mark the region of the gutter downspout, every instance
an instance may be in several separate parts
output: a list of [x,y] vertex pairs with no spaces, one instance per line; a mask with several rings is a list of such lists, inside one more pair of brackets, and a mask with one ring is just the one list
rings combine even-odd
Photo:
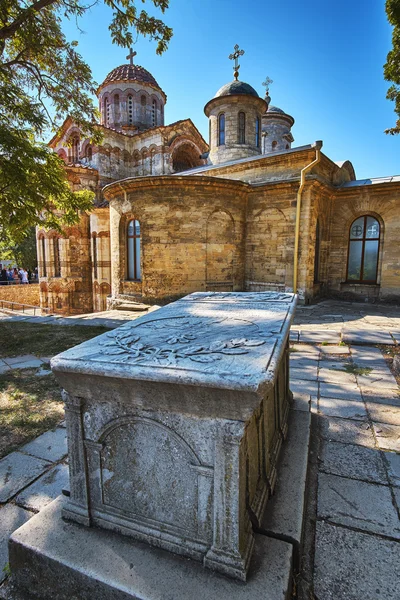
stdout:
[[306,173],[314,167],[321,159],[321,150],[323,143],[322,141],[315,141],[312,145],[316,150],[316,158],[301,170],[300,185],[297,194],[296,216],[295,231],[294,256],[293,273],[293,293],[297,293],[298,277],[298,261],[300,229],[301,204],[302,200],[302,194],[306,180]]

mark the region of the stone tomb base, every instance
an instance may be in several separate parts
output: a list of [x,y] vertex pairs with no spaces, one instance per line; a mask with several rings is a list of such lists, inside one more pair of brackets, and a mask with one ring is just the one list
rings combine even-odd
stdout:
[[211,572],[195,561],[174,555],[167,551],[153,548],[144,543],[136,542],[115,533],[95,528],[88,528],[62,520],[61,511],[64,499],[59,497],[12,535],[10,542],[10,562],[12,566],[13,579],[18,581],[18,590],[11,591],[13,600],[27,599],[54,600],[196,600],[204,599],[231,600],[259,599],[264,600],[287,600],[291,597],[292,547],[289,543],[257,534],[255,538],[255,550],[246,584]]

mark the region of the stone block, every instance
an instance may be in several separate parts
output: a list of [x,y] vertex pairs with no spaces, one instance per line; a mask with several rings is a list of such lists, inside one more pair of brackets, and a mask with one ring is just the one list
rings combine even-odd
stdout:
[[387,600],[397,598],[400,587],[400,571],[398,567],[399,546],[398,542],[384,539],[364,533],[340,527],[324,522],[317,522],[316,533],[314,585],[315,597],[324,600],[375,600],[379,598]]
[[294,350],[293,354],[297,356],[307,355],[307,358],[311,359],[313,355],[318,361],[320,353],[319,349],[320,348],[310,344],[309,344],[300,343],[296,344],[295,343],[292,347]]
[[353,401],[361,401],[362,399],[361,394],[358,388],[355,384],[351,385],[346,383],[340,383],[320,382],[320,396],[326,398],[330,398],[345,399]]
[[330,358],[330,356],[335,356],[335,355],[344,357],[350,354],[350,350],[348,346],[330,345],[320,345],[319,348],[321,354],[321,358]]
[[389,332],[381,331],[374,331],[368,328],[360,330],[356,329],[351,329],[344,327],[342,333],[342,340],[346,343],[353,345],[366,345],[368,346],[376,344],[394,345],[396,343]]
[[306,488],[311,421],[310,413],[291,411],[288,437],[284,444],[278,470],[279,474],[274,495],[267,505],[261,525],[261,531],[267,535],[272,533],[277,536],[284,536],[294,544],[296,553],[298,553],[301,545],[303,530],[303,523],[305,507],[305,492]]
[[42,600],[70,600],[74,598],[81,600],[145,600],[217,598],[221,600],[249,600],[255,598],[266,600],[288,600],[291,594],[292,580],[292,547],[290,543],[256,534],[254,555],[252,560],[246,585],[218,574],[205,571],[201,564],[173,554],[98,528],[83,528],[73,523],[65,523],[61,517],[61,504],[63,500],[59,498],[50,504],[27,524],[13,534],[10,544],[10,563],[13,576],[13,583],[17,591]]
[[395,390],[390,388],[372,388],[361,385],[360,387],[363,397],[363,399],[367,402],[385,405],[389,407],[400,407],[400,397],[398,389]]
[[325,439],[331,441],[340,442],[348,444],[355,444],[366,447],[375,448],[375,441],[371,426],[366,422],[348,419],[344,419],[335,417],[327,417],[321,416],[319,421],[320,431],[320,435]]
[[396,405],[391,405],[387,402],[378,402],[374,397],[373,401],[366,399],[366,405],[372,421],[375,423],[382,423],[392,425],[398,425],[400,422],[400,407]]
[[317,379],[318,367],[316,363],[314,364],[307,364],[302,366],[292,367],[290,369],[290,378],[294,381],[299,380],[316,381]]
[[400,524],[397,512],[393,505],[389,487],[372,483],[368,483],[339,476],[320,473],[318,479],[318,516],[333,523],[364,530],[370,533],[375,533],[400,540]]
[[56,428],[55,430],[48,431],[37,438],[21,447],[20,451],[33,456],[52,462],[56,462],[62,459],[68,453],[67,444],[67,436],[64,428]]
[[331,344],[337,344],[341,341],[341,336],[340,332],[330,331],[327,330],[323,331],[308,331],[302,329],[300,332],[300,339],[299,337],[301,343],[322,344],[325,342]]
[[389,481],[393,486],[400,487],[400,454],[393,452],[384,452],[384,459],[386,463],[388,471]]
[[37,512],[41,510],[48,504],[62,494],[62,490],[68,488],[69,484],[69,470],[67,465],[63,464],[59,464],[48,471],[32,484],[26,488],[16,497],[15,502],[19,505],[27,509]]
[[369,346],[363,348],[351,347],[351,353],[352,359],[356,366],[363,368],[371,368],[373,371],[382,370],[387,373],[388,368],[387,364],[384,358],[380,349],[373,347]]
[[0,583],[5,579],[6,575],[4,569],[8,562],[8,544],[9,536],[24,523],[31,518],[33,514],[13,504],[8,504],[0,507]]
[[323,440],[322,449],[320,456],[320,470],[327,473],[375,483],[387,484],[386,474],[380,451],[376,449],[345,443],[329,441]]
[[196,293],[53,358],[52,368],[66,392],[66,418],[69,446],[71,498],[64,509],[64,517],[86,525],[90,523],[201,561],[208,568],[245,581],[254,543],[252,524],[254,517],[260,520],[276,480],[276,467],[282,439],[286,436],[290,399],[288,376],[288,334],[296,302],[292,294],[262,292],[255,294]]
[[319,409],[320,413],[326,416],[330,416],[365,421],[367,420],[367,413],[363,402],[356,400],[349,400],[329,398],[319,398]]
[[378,444],[381,449],[388,450],[400,453],[400,425],[391,425],[380,423],[374,423],[373,426],[375,434]]
[[50,462],[34,457],[28,456],[19,452],[13,452],[0,461],[0,502],[5,502],[15,495],[20,490],[41,475],[49,466]]
[[21,368],[18,365],[25,363],[31,363],[35,362],[39,363],[36,365],[35,363],[35,366],[40,366],[43,362],[35,356],[33,355],[20,355],[22,356],[11,357],[7,357],[2,359],[5,363],[13,368]]
[[329,368],[325,368],[321,365],[325,364],[321,361],[318,376],[319,381],[325,383],[332,383],[341,385],[343,384],[345,385],[356,386],[357,383],[355,375],[349,373],[344,370],[340,369],[340,364],[336,369]]

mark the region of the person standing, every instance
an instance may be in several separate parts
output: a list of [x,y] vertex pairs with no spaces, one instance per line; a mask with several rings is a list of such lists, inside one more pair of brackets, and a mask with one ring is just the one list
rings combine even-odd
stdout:
[[21,269],[22,272],[21,281],[22,284],[27,284],[29,283],[28,274],[27,270],[25,269]]

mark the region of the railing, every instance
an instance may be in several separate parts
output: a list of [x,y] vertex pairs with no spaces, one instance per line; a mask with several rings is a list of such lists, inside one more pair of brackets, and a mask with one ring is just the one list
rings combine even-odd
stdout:
[[[36,306],[25,304],[18,302],[8,301],[4,300],[0,300],[0,311],[2,309],[25,313],[25,309],[32,310],[33,308],[33,315],[36,316],[36,312],[37,310],[41,312],[47,313],[51,312],[49,308],[43,308]],[[10,306],[3,306],[8,305]]]

